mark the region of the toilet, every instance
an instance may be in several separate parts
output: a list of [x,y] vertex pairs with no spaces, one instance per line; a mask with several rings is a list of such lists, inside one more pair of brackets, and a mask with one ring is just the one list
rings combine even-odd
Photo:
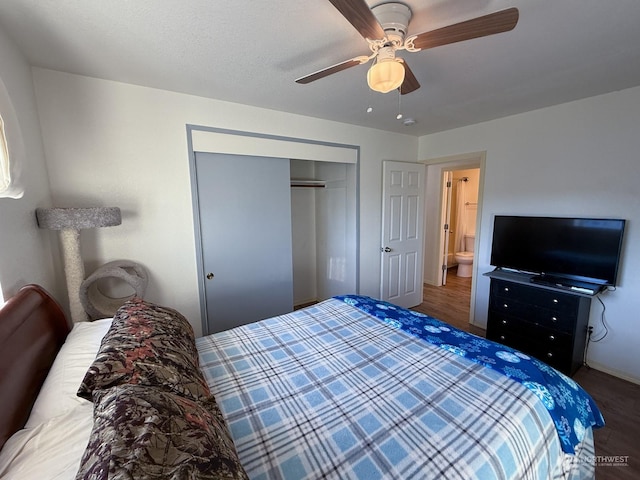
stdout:
[[458,264],[457,272],[457,276],[462,277],[471,277],[472,273],[474,254],[475,235],[464,235],[464,243],[465,251],[461,252],[456,252],[454,256],[455,259]]

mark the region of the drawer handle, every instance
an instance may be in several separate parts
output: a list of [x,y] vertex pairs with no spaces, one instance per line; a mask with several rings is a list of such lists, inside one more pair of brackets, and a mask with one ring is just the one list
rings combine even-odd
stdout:
[[504,287],[504,291],[507,292],[509,292],[509,288],[508,287]]
[[503,308],[508,308],[508,304],[503,304]]
[[508,323],[506,319],[505,321],[503,318],[502,323],[504,325],[506,325]]
[[499,338],[504,341],[505,340],[505,336],[503,335],[502,334]]
[[551,319],[553,322],[557,322],[558,321],[557,317],[553,316],[555,317],[551,317]]
[[553,341],[555,340],[555,336],[553,335],[549,335],[549,340]]
[[554,304],[556,304],[560,302],[558,300],[554,298],[553,301]]
[[549,352],[548,351],[547,356],[548,358],[552,358],[553,357],[553,353]]

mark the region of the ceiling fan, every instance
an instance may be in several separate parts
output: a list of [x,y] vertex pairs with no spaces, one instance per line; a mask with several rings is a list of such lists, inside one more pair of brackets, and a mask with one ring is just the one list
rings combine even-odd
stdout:
[[407,28],[413,14],[407,5],[397,2],[383,3],[370,8],[364,0],[329,0],[336,8],[356,29],[368,42],[372,54],[353,58],[297,79],[296,83],[307,84],[330,75],[373,60],[374,63],[366,75],[370,89],[384,93],[399,89],[401,94],[408,94],[420,88],[420,84],[404,59],[396,57],[396,52],[402,50],[412,52],[495,34],[512,30],[518,22],[519,13],[517,8],[510,8],[423,33],[407,36]]

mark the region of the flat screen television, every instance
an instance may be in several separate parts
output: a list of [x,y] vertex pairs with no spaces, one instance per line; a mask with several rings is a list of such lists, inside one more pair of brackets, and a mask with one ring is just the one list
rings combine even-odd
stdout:
[[552,217],[513,216],[496,215],[494,221],[493,240],[491,254],[491,265],[503,269],[509,269],[535,274],[533,281],[537,281],[565,286],[582,286],[583,282],[588,285],[615,286],[620,259],[625,220],[621,219],[572,218]]

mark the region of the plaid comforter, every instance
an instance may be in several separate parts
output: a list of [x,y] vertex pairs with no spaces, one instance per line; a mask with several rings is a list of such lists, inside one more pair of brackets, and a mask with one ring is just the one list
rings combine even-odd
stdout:
[[548,411],[535,395],[524,386],[492,370],[416,338],[338,300],[331,299],[306,309],[197,339],[201,367],[231,431],[241,462],[251,479],[355,478],[362,479],[392,478],[403,479],[524,479],[593,478],[593,466],[587,461],[593,454],[590,431],[575,457],[564,454]]
[[501,373],[524,385],[535,393],[553,418],[564,453],[574,454],[583,437],[586,428],[599,428],[604,426],[604,419],[598,407],[591,397],[574,381],[548,365],[517,350],[498,343],[486,340],[452,327],[427,315],[398,307],[390,303],[359,295],[334,297],[374,316],[395,328],[399,328],[432,344],[450,351]]

